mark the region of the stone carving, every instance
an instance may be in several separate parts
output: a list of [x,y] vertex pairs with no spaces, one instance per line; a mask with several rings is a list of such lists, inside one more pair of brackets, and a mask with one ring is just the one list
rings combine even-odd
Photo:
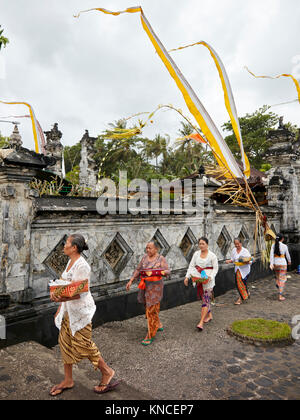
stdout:
[[56,159],[56,163],[52,170],[57,175],[61,177],[62,177],[62,169],[63,147],[61,143],[62,133],[58,128],[58,124],[56,122],[53,127],[50,131],[45,131],[46,139],[45,152],[47,156],[50,156],[55,158]]
[[224,257],[226,256],[228,251],[230,247],[231,241],[232,243],[231,237],[227,230],[225,226],[223,226],[222,230],[217,240],[217,244],[220,250]]
[[105,254],[104,253],[105,258],[113,270],[117,267],[117,265],[123,257],[126,254],[115,239],[110,245]]
[[10,137],[9,142],[9,147],[12,149],[19,150],[22,146],[22,141],[21,136],[19,132],[17,124],[15,124],[13,132]]
[[86,190],[86,191],[90,190],[90,196],[96,196],[99,190],[97,172],[97,168],[96,164],[94,160],[94,156],[95,152],[94,145],[97,139],[89,136],[88,130],[86,130],[80,142],[81,144],[81,150],[80,173],[79,178],[80,186]]
[[277,128],[281,129],[284,129],[285,128],[283,124],[283,117],[282,115],[279,119],[279,127]]
[[242,226],[241,230],[238,236],[238,237],[242,243],[245,248],[247,248],[247,247],[249,243],[249,239],[250,239],[246,229],[245,226]]
[[295,134],[285,127],[281,119],[278,130],[271,130],[269,137],[273,143],[266,153],[267,162],[271,164],[272,168],[268,172],[268,178],[267,193],[268,205],[283,209],[283,213],[282,226],[281,230],[286,233],[287,240],[292,241],[292,237],[297,238],[295,236],[299,229],[299,207],[298,198],[299,194],[300,164],[299,138],[295,141]]
[[192,232],[190,228],[189,227],[181,242],[179,246],[184,256],[188,262],[190,262],[194,252],[195,252],[195,248],[197,243],[197,240]]
[[170,247],[169,245],[161,233],[159,229],[158,229],[150,242],[154,240],[155,241],[157,242],[159,249],[159,254],[166,256],[168,253],[170,249]]
[[65,235],[55,247],[48,256],[43,263],[50,271],[56,278],[59,278],[63,272],[68,262],[69,258],[69,257],[64,254],[63,251],[64,245],[67,239],[67,235]]
[[112,241],[103,253],[101,257],[109,266],[117,278],[126,266],[133,254],[132,250],[121,235],[118,232]]

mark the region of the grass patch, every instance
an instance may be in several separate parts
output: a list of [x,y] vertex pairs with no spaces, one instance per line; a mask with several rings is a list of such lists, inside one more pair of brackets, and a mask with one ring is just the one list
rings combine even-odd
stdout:
[[284,323],[257,318],[258,319],[251,319],[239,321],[235,321],[232,325],[231,328],[234,333],[247,337],[260,340],[280,340],[287,339],[291,337],[291,330],[290,326],[286,323]]

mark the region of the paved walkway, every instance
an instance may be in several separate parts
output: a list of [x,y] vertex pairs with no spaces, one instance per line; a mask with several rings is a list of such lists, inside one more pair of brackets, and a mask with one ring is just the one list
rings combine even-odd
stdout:
[[[291,272],[286,288],[286,302],[278,302],[273,278],[264,279],[250,284],[251,300],[247,303],[240,306],[232,305],[237,297],[237,291],[231,291],[216,299],[216,304],[213,308],[214,319],[200,334],[195,328],[199,320],[201,305],[196,302],[162,312],[161,317],[165,330],[159,333],[151,346],[145,347],[140,344],[146,333],[146,321],[143,315],[121,322],[108,323],[94,330],[94,340],[99,347],[105,360],[116,370],[118,378],[122,378],[123,382],[116,391],[99,396],[92,392],[92,387],[98,383],[98,374],[87,361],[83,361],[74,370],[75,388],[54,399],[86,400],[91,399],[120,400],[190,400],[216,399],[225,400],[235,399],[252,400],[262,399],[283,400],[300,399],[300,339],[290,346],[281,348],[261,348],[239,342],[226,334],[226,327],[235,320],[258,317],[291,323],[293,317],[300,314],[300,276]],[[53,399],[47,394],[52,385],[61,381],[63,373],[58,346],[51,350],[31,342],[17,345],[0,351],[0,399]]]

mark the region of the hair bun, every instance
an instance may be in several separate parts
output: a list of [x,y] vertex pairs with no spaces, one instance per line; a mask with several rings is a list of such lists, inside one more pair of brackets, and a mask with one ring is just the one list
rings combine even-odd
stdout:
[[83,250],[88,250],[89,248],[87,244],[85,243],[83,247]]

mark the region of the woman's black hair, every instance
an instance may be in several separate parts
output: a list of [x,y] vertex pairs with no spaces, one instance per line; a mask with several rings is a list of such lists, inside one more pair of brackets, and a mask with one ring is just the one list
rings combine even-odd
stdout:
[[70,235],[71,241],[72,246],[76,246],[77,248],[78,253],[80,254],[84,251],[89,249],[88,245],[87,245],[84,237],[80,234],[72,234],[74,235]]
[[209,242],[207,238],[205,237],[201,237],[198,241],[198,245],[201,240],[206,242],[207,246]]
[[154,239],[152,240],[148,243],[153,243],[154,247],[158,250],[160,250],[161,247],[160,246],[157,240]]
[[280,241],[285,237],[281,234],[278,234],[276,237],[275,243],[274,254],[278,256],[282,255],[281,254],[280,251]]

